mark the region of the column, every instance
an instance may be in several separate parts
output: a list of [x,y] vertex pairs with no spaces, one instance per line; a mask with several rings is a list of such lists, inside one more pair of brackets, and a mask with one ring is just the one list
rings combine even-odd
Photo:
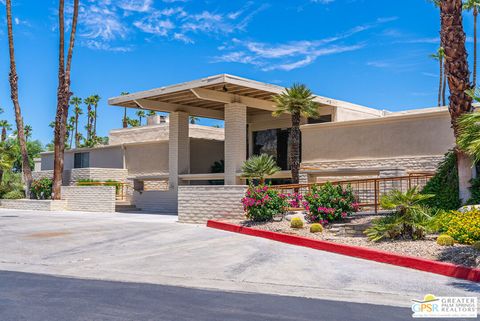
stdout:
[[247,119],[247,106],[239,103],[225,104],[225,146],[224,150],[225,154],[225,185],[241,185],[241,180],[237,177],[237,173],[241,172],[241,167],[246,159]]
[[176,190],[182,182],[179,178],[179,174],[188,174],[190,170],[190,152],[189,129],[189,115],[184,112],[171,112],[169,119],[169,186],[170,190]]

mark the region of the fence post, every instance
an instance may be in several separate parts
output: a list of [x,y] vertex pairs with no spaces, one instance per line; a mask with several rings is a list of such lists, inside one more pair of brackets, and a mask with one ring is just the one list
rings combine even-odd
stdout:
[[375,214],[379,213],[378,212],[379,198],[379,181],[380,180],[376,179],[374,181],[374,194],[375,202]]

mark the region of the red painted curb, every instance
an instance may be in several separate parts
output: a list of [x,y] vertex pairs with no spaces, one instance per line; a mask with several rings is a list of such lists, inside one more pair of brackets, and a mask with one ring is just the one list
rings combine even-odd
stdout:
[[410,268],[446,276],[458,278],[480,283],[480,269],[470,268],[449,263],[440,262],[409,256],[404,256],[384,251],[355,246],[347,245],[325,241],[311,239],[303,237],[262,230],[255,229],[224,222],[210,220],[206,223],[208,227],[247,235],[260,237],[294,245],[306,247],[340,254],[404,267]]

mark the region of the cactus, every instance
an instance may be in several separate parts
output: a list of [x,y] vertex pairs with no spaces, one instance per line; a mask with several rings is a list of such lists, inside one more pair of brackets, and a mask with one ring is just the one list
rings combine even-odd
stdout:
[[298,217],[295,217],[291,219],[291,228],[295,228],[299,229],[304,227],[303,226],[304,224],[302,219]]
[[454,239],[450,236],[445,234],[438,236],[436,243],[442,246],[453,246],[454,244]]
[[310,226],[310,231],[311,233],[315,233],[322,232],[323,231],[323,227],[322,225],[318,223],[315,223]]
[[473,248],[479,251],[480,251],[480,241],[475,242],[472,246]]

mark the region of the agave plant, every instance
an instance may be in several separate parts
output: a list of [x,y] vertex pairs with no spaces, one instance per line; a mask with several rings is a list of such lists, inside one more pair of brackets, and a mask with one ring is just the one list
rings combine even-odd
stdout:
[[254,179],[258,179],[260,184],[264,184],[266,175],[267,177],[274,174],[280,170],[276,163],[275,159],[270,155],[264,154],[259,155],[255,155],[250,157],[244,164],[242,168],[243,173],[243,177]]
[[379,241],[385,239],[389,239],[402,238],[415,240],[424,238],[430,219],[430,210],[421,204],[426,200],[435,196],[431,194],[421,194],[416,187],[407,190],[404,194],[402,191],[394,190],[383,196],[380,201],[382,208],[386,209],[395,210],[395,214],[373,221],[373,226],[366,230],[367,236],[373,241]]

